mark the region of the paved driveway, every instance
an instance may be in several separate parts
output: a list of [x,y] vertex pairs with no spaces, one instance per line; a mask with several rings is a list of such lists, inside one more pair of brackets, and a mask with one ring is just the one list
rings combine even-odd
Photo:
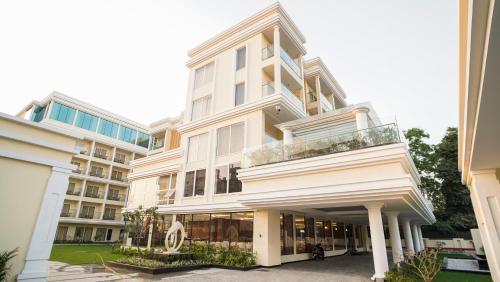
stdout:
[[142,274],[126,272],[120,269],[115,269],[116,273],[106,272],[86,266],[70,266],[57,262],[51,262],[51,269],[49,281],[66,281],[70,280],[79,282],[84,281],[184,281],[208,281],[221,282],[230,281],[267,282],[282,281],[286,282],[343,281],[369,281],[374,272],[372,258],[371,254],[355,256],[339,256],[325,259],[324,261],[305,261],[285,264],[281,266],[272,268],[261,268],[245,272],[241,271],[219,269],[215,268],[203,269],[185,272],[151,276]]

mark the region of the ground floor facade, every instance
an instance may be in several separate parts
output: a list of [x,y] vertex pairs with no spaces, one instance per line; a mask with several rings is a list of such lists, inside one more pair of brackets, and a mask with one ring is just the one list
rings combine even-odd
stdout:
[[125,234],[125,230],[124,226],[103,225],[87,224],[80,224],[64,223],[60,222],[58,226],[55,238],[55,242],[115,242],[119,241],[123,239]]

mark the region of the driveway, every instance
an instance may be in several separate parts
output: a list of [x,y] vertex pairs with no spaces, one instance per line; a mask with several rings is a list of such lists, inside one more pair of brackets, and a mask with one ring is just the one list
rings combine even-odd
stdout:
[[195,281],[212,281],[216,282],[235,281],[261,282],[277,281],[291,282],[328,281],[356,281],[369,281],[374,272],[372,258],[372,254],[365,254],[354,256],[339,256],[325,259],[324,261],[304,261],[284,264],[278,267],[268,268],[261,268],[244,272],[242,271],[219,269],[215,268],[203,269],[185,272],[159,275],[155,276],[128,272],[119,269],[115,269],[116,273],[79,266],[70,266],[57,262],[51,262],[51,273],[49,277],[49,281],[64,281],[71,280],[80,282],[81,281],[182,281],[190,282]]

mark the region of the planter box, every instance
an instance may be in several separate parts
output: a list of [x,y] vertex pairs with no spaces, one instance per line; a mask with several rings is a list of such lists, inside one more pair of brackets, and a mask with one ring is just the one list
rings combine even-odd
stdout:
[[256,269],[261,267],[262,266],[256,265],[244,267],[229,266],[223,265],[212,265],[212,267],[223,269],[233,270],[246,271]]
[[156,268],[152,268],[121,263],[115,262],[106,262],[106,265],[113,267],[116,267],[130,270],[137,271],[150,274],[157,274],[170,273],[182,271],[188,271],[195,270],[207,267],[210,265],[204,265],[184,266],[174,267]]

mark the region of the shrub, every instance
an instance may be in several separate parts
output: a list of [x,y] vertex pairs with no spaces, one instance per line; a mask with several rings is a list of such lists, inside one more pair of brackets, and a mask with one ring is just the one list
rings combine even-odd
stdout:
[[434,249],[427,249],[421,251],[414,256],[406,259],[404,263],[413,273],[419,277],[425,282],[431,282],[437,274],[441,269],[442,262],[438,257],[438,250]]
[[155,260],[146,259],[141,257],[136,256],[132,256],[130,257],[126,257],[117,259],[117,262],[120,263],[138,266],[152,268],[162,268],[167,266],[165,263]]
[[397,265],[396,267],[395,265],[390,271],[386,273],[386,281],[391,282],[416,282],[416,279],[410,275],[406,273],[405,272],[403,269],[398,269]]
[[9,273],[11,266],[8,262],[13,259],[17,254],[18,250],[18,247],[13,250],[0,253],[0,281],[6,281],[7,279],[10,274]]

